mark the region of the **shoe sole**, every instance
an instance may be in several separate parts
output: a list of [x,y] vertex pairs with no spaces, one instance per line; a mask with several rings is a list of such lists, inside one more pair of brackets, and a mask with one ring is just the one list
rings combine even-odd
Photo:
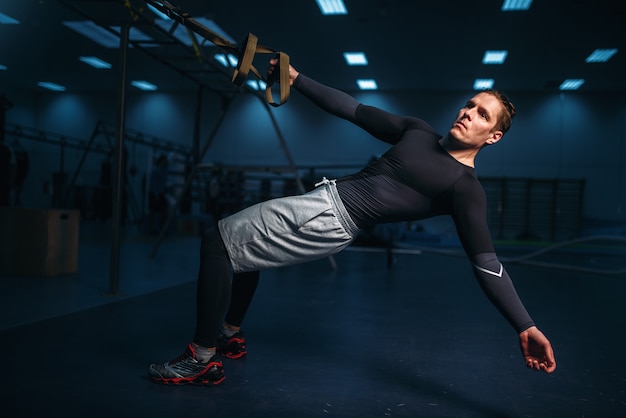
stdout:
[[225,380],[225,376],[223,376],[217,380],[206,379],[200,378],[191,379],[181,378],[175,378],[169,379],[152,377],[151,375],[152,380],[157,383],[166,385],[179,386],[187,385],[210,386],[215,386],[220,384]]
[[235,353],[231,352],[220,353],[221,356],[231,359],[237,359],[241,358],[247,354],[247,350],[242,352]]
[[[225,377],[223,368],[220,368],[219,373],[221,374],[216,378],[203,375],[192,378],[166,378],[150,375],[150,378],[155,382],[160,384],[178,386],[192,384],[190,385],[209,386],[213,386],[217,385],[221,383],[225,380]],[[221,364],[217,363],[212,363],[209,368],[213,366],[221,367]]]

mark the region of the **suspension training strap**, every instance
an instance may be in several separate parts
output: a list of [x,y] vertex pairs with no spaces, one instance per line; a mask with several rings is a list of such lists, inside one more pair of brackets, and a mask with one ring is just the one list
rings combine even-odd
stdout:
[[[258,38],[250,32],[240,47],[225,39],[198,22],[189,14],[175,7],[165,0],[143,0],[147,3],[177,22],[219,47],[232,52],[238,56],[238,62],[232,76],[232,83],[238,86],[242,86],[250,72],[266,83],[266,99],[270,105],[277,107],[283,104],[288,100],[290,91],[289,70],[289,57],[286,53],[258,44]],[[253,66],[253,59],[257,53],[268,53],[275,54],[279,61],[278,72],[274,71],[271,77],[267,79]],[[280,102],[274,102],[272,87],[277,80],[280,90]]]

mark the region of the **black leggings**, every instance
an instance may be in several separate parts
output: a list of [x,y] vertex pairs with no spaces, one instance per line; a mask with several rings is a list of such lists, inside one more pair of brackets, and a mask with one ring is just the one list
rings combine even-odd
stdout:
[[[197,317],[195,335],[193,340],[196,344],[206,347],[216,347],[220,323],[224,320],[231,325],[240,326],[251,302],[259,280],[259,271],[233,274],[231,264],[225,247],[217,228],[212,228],[204,234],[201,241],[200,258],[200,265],[197,286]],[[224,313],[228,306],[225,318]]]

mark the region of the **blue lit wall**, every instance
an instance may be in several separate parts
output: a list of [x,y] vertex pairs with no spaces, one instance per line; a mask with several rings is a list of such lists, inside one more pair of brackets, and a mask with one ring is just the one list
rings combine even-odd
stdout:
[[[585,215],[589,218],[626,221],[626,98],[622,95],[595,95],[575,92],[564,94],[512,93],[511,97],[517,106],[518,114],[511,130],[499,143],[484,150],[477,160],[478,175],[547,178],[586,178]],[[279,128],[297,165],[360,165],[384,151],[387,147],[349,123],[325,114],[294,91],[287,105],[270,110],[278,122]],[[266,107],[258,97],[246,93],[234,99],[206,157],[205,162],[283,166],[288,164]],[[7,112],[7,121],[75,137],[89,138],[99,119],[115,125],[119,111],[116,93],[108,95],[77,96],[70,94],[39,93],[31,96],[9,97],[15,106]],[[194,120],[197,104],[197,94],[138,93],[130,89],[126,105],[126,127],[165,139],[191,145],[194,132]],[[445,132],[459,109],[471,94],[431,93],[414,94],[406,92],[393,94],[371,93],[356,93],[359,100],[397,113],[417,115],[428,121],[438,131]],[[30,152],[34,168],[29,175],[24,199],[25,205],[45,206],[48,198],[42,191],[42,185],[60,165],[59,147],[25,140],[19,143]],[[203,95],[200,140],[204,144],[215,125],[222,103],[216,95],[207,92]],[[140,187],[141,177],[149,167],[152,150],[128,144],[129,159],[138,169],[134,187]],[[80,180],[86,183],[97,181],[102,155],[92,155]],[[65,150],[64,159],[65,169],[71,171],[80,158],[81,152]]]

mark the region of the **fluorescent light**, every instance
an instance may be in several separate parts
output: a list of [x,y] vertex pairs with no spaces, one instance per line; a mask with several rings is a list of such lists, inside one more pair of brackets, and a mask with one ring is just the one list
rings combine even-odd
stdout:
[[7,70],[8,68],[7,66],[0,64],[0,70]]
[[199,23],[206,27],[213,32],[233,44],[239,43],[236,41],[227,33],[215,22],[211,19],[203,17],[198,17],[194,19]]
[[483,64],[503,64],[509,52],[505,50],[489,50],[485,52],[483,59]]
[[64,21],[63,24],[69,28],[75,31],[102,46],[108,48],[118,48],[120,44],[119,37],[91,21]]
[[358,86],[361,90],[377,90],[378,88],[376,81],[372,79],[360,79],[356,81]]
[[55,83],[49,82],[38,82],[38,86],[54,91],[65,91],[66,87],[60,85]]
[[149,82],[142,80],[136,80],[131,82],[131,85],[139,89],[146,91],[153,91],[157,90],[157,86]]
[[583,79],[567,79],[560,85],[559,89],[562,90],[576,90],[582,86],[583,83],[584,85],[585,80]]
[[[135,27],[131,26],[129,29],[129,41],[146,42],[154,40],[149,36]],[[120,34],[122,29],[118,26],[112,26],[109,28]],[[119,40],[117,45],[119,47]]]
[[17,20],[5,14],[1,13],[0,14],[0,24],[18,24],[21,23]]
[[[187,30],[185,26],[177,24],[177,23],[170,20],[165,20],[157,19],[154,23],[165,31],[170,32],[172,36],[173,36],[184,44],[188,46],[192,46],[192,41],[190,40],[190,36],[194,36],[197,42],[198,39],[195,34]],[[171,31],[171,27],[176,27],[172,33]]]
[[150,4],[148,2],[148,7],[157,17],[158,18],[164,20],[171,20],[167,15],[163,13],[159,10]]
[[[202,43],[203,38],[192,32],[188,31],[186,27],[170,20],[156,19],[155,24],[170,33],[171,28],[176,25],[175,30],[170,34],[189,47],[193,45],[189,35],[196,37],[195,38],[198,43]],[[198,17],[193,19],[224,39],[233,44],[237,44],[237,42],[212,20],[204,17]],[[215,44],[207,40],[206,44],[210,46]]]
[[227,56],[231,66],[233,67],[237,67],[238,63],[238,58],[232,54],[228,54]]
[[227,59],[226,55],[222,54],[215,54],[213,58],[225,67],[228,67],[229,64]]
[[[64,25],[91,40],[106,48],[118,48],[120,45],[120,37],[108,30],[98,25],[92,21],[63,21]],[[153,39],[135,27],[130,27],[129,32],[129,41],[144,42],[152,41]],[[119,34],[121,30],[119,26],[111,26],[110,29]]]
[[253,80],[249,80],[245,83],[254,90],[265,90],[267,86],[267,84],[262,80],[257,80],[251,79]]
[[215,54],[213,58],[225,67],[236,67],[238,63],[238,58],[236,57],[232,54]]
[[347,14],[347,10],[342,0],[316,0],[317,4],[321,11],[323,15],[342,15]]
[[587,57],[586,60],[587,63],[598,62],[605,62],[609,60],[619,50],[615,49],[597,49]]
[[364,66],[368,65],[368,61],[365,55],[365,53],[361,52],[345,52],[343,55],[346,62],[349,66]]
[[246,83],[248,86],[254,90],[259,90],[259,85],[257,81],[255,80],[248,80]]
[[95,68],[100,69],[108,69],[113,68],[111,64],[94,56],[80,56],[79,60]]
[[504,0],[501,11],[507,11],[528,10],[532,4],[532,0]]
[[493,88],[494,83],[494,79],[476,79],[473,86],[474,90],[481,90]]

